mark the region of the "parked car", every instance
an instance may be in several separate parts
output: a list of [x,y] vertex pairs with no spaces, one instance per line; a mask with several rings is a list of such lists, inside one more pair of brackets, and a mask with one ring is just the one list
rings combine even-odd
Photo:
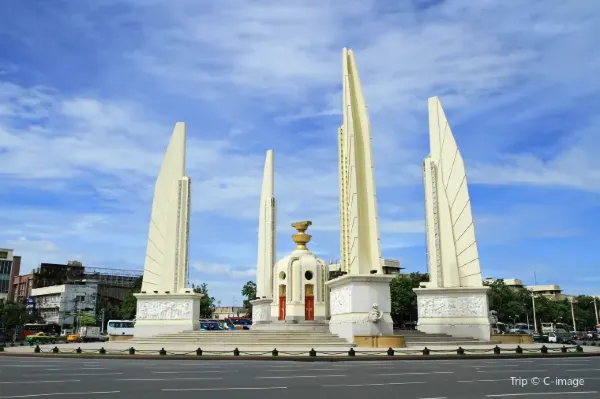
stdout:
[[571,336],[563,334],[556,333],[551,331],[548,335],[548,342],[551,343],[559,343],[570,344],[574,344],[575,342]]
[[40,344],[55,343],[58,337],[54,336],[45,334],[47,333],[40,332],[35,334],[30,335],[25,338],[25,342],[36,344]]

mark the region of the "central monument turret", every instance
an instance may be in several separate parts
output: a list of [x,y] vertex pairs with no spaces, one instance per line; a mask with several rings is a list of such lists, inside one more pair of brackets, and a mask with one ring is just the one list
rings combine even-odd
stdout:
[[327,265],[309,250],[307,245],[313,237],[305,232],[312,225],[312,221],[299,221],[290,225],[298,231],[292,235],[292,239],[296,246],[292,252],[275,263],[274,274],[273,291],[276,297],[271,306],[271,319],[276,322],[295,323],[310,323],[323,322],[326,327],[327,311],[325,285],[327,273]]

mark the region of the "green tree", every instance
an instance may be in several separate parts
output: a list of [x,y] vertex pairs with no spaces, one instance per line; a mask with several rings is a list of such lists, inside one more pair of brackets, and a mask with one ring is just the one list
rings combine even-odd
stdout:
[[142,281],[141,277],[136,280],[136,281],[132,289],[129,294],[125,297],[123,302],[121,306],[120,315],[122,319],[129,320],[134,319],[136,315],[137,304],[137,300],[133,294],[141,292]]
[[92,326],[96,324],[96,318],[93,316],[87,313],[81,313],[79,316],[79,325],[82,326]]
[[0,309],[0,323],[6,328],[12,328],[19,327],[27,321],[27,311],[26,307],[22,304],[11,301],[7,301],[2,303]]
[[243,302],[243,306],[247,313],[248,317],[252,317],[252,306],[250,301],[256,299],[256,285],[253,281],[248,281],[243,287],[241,292],[244,297],[246,297]]
[[215,308],[215,298],[209,295],[207,283],[202,283],[198,286],[192,285],[193,292],[203,294],[202,298],[200,300],[200,318],[210,318],[213,316]]
[[428,281],[429,277],[428,274],[418,273],[411,273],[406,275],[399,275],[390,282],[390,290],[392,310],[391,315],[395,323],[400,323],[408,320],[416,322],[418,313],[417,310],[417,297],[413,290],[414,288],[418,288],[420,283]]

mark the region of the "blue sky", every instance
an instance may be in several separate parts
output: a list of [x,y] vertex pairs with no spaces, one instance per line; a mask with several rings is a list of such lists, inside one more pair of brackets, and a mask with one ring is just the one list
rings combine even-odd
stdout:
[[341,124],[341,48],[354,48],[371,117],[383,256],[399,259],[407,271],[425,271],[423,188],[421,184],[421,160],[428,153],[427,97],[439,95],[466,162],[483,274],[487,277],[520,278],[532,285],[535,270],[538,284],[559,283],[568,294],[600,294],[599,252],[600,192],[600,77],[600,8],[598,1],[553,2],[553,7],[527,0],[487,1],[364,0],[304,1],[97,0],[90,3],[72,0],[36,1],[5,0],[0,3],[0,227],[0,246],[16,248],[27,270],[42,262],[61,262],[76,258],[91,266],[142,269],[153,186],[174,122],[188,123],[188,172],[192,179],[193,201],[190,256],[193,282],[205,282],[223,305],[241,302],[240,287],[255,275],[258,202],[265,150],[275,149],[276,192],[279,208],[278,252],[282,255],[293,249],[291,221],[312,219],[312,250],[327,260],[339,258],[336,128]]

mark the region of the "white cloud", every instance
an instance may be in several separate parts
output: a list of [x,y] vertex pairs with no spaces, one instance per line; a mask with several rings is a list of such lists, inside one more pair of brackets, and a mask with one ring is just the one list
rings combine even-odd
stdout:
[[192,267],[197,271],[204,275],[215,277],[229,278],[236,279],[254,279],[256,276],[256,269],[244,269],[242,270],[232,269],[231,266],[223,264],[211,262],[193,262]]
[[[62,254],[78,253],[93,266],[142,267],[153,182],[173,124],[180,119],[188,122],[188,170],[193,182],[192,261],[202,269],[193,271],[218,279],[251,278],[255,261],[256,218],[265,150],[275,148],[280,250],[291,249],[289,222],[305,219],[313,220],[314,249],[328,255],[337,253],[338,204],[336,130],[340,123],[341,47],[354,47],[371,117],[383,249],[402,259],[415,246],[424,243],[420,162],[427,151],[426,97],[440,94],[465,158],[475,199],[477,229],[488,240],[505,241],[527,220],[535,235],[578,231],[578,226],[549,221],[503,205],[487,210],[477,193],[478,187],[492,184],[557,187],[596,192],[600,186],[600,168],[595,152],[600,121],[589,116],[596,103],[588,101],[600,90],[600,82],[592,78],[600,65],[599,32],[600,21],[595,0],[547,6],[524,0],[505,2],[459,0],[442,2],[419,11],[413,3],[380,1],[308,2],[302,0],[250,2],[231,1],[207,2],[186,0],[175,2],[140,0],[119,1],[124,7],[107,7],[116,1],[67,4],[60,12],[53,5],[39,3],[34,10],[16,5],[10,19],[0,17],[0,30],[11,46],[36,54],[29,62],[16,56],[9,65],[0,59],[0,174],[10,201],[0,201],[0,241],[26,239],[54,243]],[[561,121],[543,123],[558,112],[572,113],[580,125],[551,129]],[[60,75],[49,65],[31,60],[64,59]],[[27,262],[47,259],[44,251],[31,249]],[[520,222],[493,230],[516,215]],[[249,265],[245,271],[227,265]]]

